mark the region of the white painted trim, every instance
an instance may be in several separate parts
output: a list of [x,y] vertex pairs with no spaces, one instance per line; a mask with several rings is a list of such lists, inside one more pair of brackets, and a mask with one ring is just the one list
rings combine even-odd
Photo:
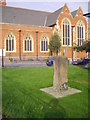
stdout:
[[32,51],[23,51],[23,53],[35,53]]
[[79,20],[78,21],[76,24],[76,44],[78,44],[77,33],[77,29],[78,23],[81,21],[83,25],[83,34],[84,32],[83,37],[85,42],[85,24],[84,23],[81,19]]
[[43,36],[46,36],[48,41],[48,46],[49,44],[49,39],[47,35],[45,34],[43,34],[40,39],[40,52],[43,53],[48,53],[49,52],[49,48],[48,51],[41,51],[41,40]]
[[50,51],[39,51],[42,53],[48,53]]
[[56,24],[54,27],[53,33],[57,32],[59,35],[60,31],[60,26],[58,21],[57,19]]
[[34,51],[34,42],[33,37],[29,34],[30,37],[32,42],[32,51],[25,51],[24,48],[24,44],[25,38],[26,38],[28,34],[26,34],[23,38],[23,53],[33,53]]
[[70,20],[66,17],[64,18],[63,19],[61,23],[62,36],[62,38],[61,42],[63,47],[68,45],[63,45],[63,22],[66,18],[69,22],[70,26],[70,45],[67,46],[69,47],[73,46],[71,44],[71,24]]
[[[67,45],[62,45],[62,47],[67,47]],[[68,47],[72,47],[72,45],[68,45]]]
[[[11,32],[10,32],[5,36],[4,41],[4,46],[6,53],[16,53],[16,39],[15,35]],[[14,37],[14,51],[7,51],[6,48],[6,39],[8,35],[8,34],[12,34]]]
[[5,22],[1,23],[0,24],[4,25],[2,24],[11,25],[16,25],[14,26],[18,25],[16,26],[22,26],[33,27],[46,28],[52,29],[52,27],[44,26],[45,25],[41,26],[32,25],[22,24],[18,24],[12,23],[14,24],[10,23],[3,23]]

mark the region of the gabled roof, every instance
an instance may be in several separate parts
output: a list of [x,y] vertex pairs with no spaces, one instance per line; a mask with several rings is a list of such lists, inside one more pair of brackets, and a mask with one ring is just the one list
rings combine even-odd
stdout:
[[2,6],[2,15],[0,15],[1,18],[2,16],[2,21],[0,21],[0,22],[5,23],[11,23],[18,24],[33,25],[40,26],[44,26],[45,22],[45,20],[46,16],[50,13],[49,12],[39,11],[27,9],[19,8],[12,7],[8,7],[4,6],[3,8]]
[[[2,15],[0,13],[1,18],[2,17],[2,22],[0,19],[0,22],[4,23],[8,23],[21,24],[29,25],[44,26],[51,26],[55,24],[57,19],[58,19],[59,16],[63,8],[63,7],[52,13],[48,12],[40,11],[33,10],[20,8],[12,7],[3,6],[2,9]],[[1,6],[0,8],[1,10]]]
[[[58,20],[58,18],[64,7],[61,8],[52,13],[48,12],[33,10],[28,9],[20,8],[5,6],[0,6],[0,22],[3,23],[19,24],[29,25],[40,26],[47,26],[49,27],[55,25],[57,20]],[[78,9],[72,12],[71,13],[73,17],[73,19],[76,15],[78,11]]]
[[76,15],[78,11],[78,9],[76,10],[71,12],[71,13],[73,17],[73,19]]
[[63,7],[54,12],[48,15],[47,18],[46,26],[50,26],[55,25],[56,21],[57,20],[59,16],[62,11]]

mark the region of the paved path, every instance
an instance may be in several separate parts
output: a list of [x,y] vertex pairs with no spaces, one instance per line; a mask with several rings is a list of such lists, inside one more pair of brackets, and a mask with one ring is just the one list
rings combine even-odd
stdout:
[[11,68],[16,67],[31,67],[35,66],[39,67],[37,66],[46,67],[47,66],[45,61],[41,62],[43,61],[22,61],[20,62],[16,62],[18,63],[14,62],[10,63],[12,62],[4,63],[5,68],[6,67],[13,67]]

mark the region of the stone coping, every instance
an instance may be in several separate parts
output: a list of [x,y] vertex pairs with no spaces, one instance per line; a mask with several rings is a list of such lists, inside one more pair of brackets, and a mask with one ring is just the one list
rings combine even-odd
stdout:
[[45,92],[55,97],[56,98],[60,98],[65,97],[69,95],[75,94],[76,93],[80,93],[81,91],[77,89],[68,87],[68,90],[63,90],[59,92],[53,90],[53,87],[48,87],[50,88],[44,88],[40,89],[40,90]]

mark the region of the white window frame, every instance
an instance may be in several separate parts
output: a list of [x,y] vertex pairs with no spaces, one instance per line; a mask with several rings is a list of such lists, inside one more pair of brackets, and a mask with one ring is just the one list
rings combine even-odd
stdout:
[[[77,32],[77,28],[79,23],[83,25],[83,43],[85,40],[85,25],[83,21],[81,20],[79,20],[76,25],[76,41],[77,43],[76,44],[78,45],[78,39],[77,34],[78,36]],[[82,33],[81,31],[81,35],[82,37]],[[82,45],[82,44],[81,43],[81,45]]]
[[[43,53],[48,53],[49,52],[49,48],[48,51],[42,51],[41,48],[41,42],[43,37],[46,37],[47,38],[47,42],[49,46],[49,37],[48,39],[47,35],[42,35],[40,41],[40,52]],[[45,47],[46,49],[46,46]]]
[[[28,34],[24,36],[23,41],[23,52],[26,53],[33,53],[34,51],[34,42],[33,37],[29,34]],[[30,37],[32,42],[32,51],[25,51],[25,43],[26,37]],[[29,41],[30,41],[30,40],[29,39]]]
[[71,43],[71,24],[70,20],[66,17],[62,20],[61,26],[62,34],[62,46],[65,47],[68,45],[63,45],[63,23],[66,18],[69,23],[70,33],[70,45],[67,46],[71,47],[72,46]]
[[[16,39],[15,35],[11,32],[9,32],[6,36],[4,40],[5,41],[4,44],[6,53],[15,53],[16,51]],[[14,38],[14,50],[12,51],[7,51],[6,48],[6,42],[8,35],[12,35]],[[8,43],[8,47],[9,49],[9,45]]]

